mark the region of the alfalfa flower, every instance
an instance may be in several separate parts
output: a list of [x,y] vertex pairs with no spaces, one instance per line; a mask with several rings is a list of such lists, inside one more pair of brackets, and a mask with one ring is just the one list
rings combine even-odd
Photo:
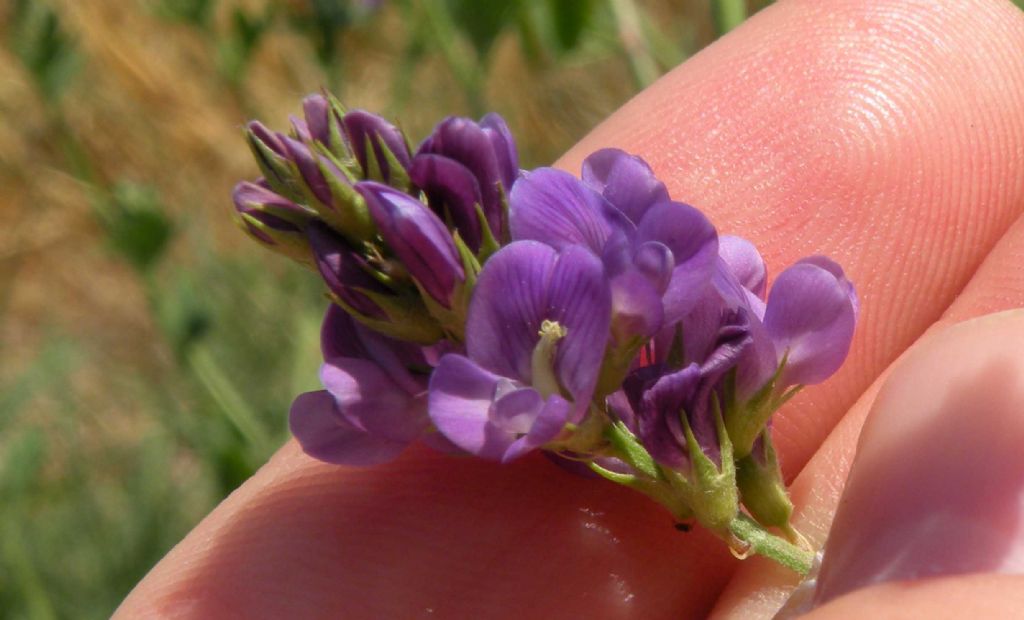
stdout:
[[510,461],[557,438],[568,423],[580,423],[590,409],[608,335],[611,302],[609,289],[600,261],[584,249],[573,245],[558,252],[542,243],[515,242],[493,255],[481,273],[469,311],[466,327],[466,355],[452,354],[442,357],[430,381],[429,414],[438,430],[463,450],[486,458]]

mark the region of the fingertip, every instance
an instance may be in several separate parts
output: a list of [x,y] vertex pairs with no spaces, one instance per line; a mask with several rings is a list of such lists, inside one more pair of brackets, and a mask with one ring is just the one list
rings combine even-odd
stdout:
[[875,583],[978,572],[1024,573],[1024,462],[1019,453],[1024,440],[1024,358],[1020,354],[1020,343],[1024,342],[1024,311],[1010,311],[960,323],[927,337],[899,364],[881,390],[860,437],[857,454],[827,543],[815,599],[819,604]]

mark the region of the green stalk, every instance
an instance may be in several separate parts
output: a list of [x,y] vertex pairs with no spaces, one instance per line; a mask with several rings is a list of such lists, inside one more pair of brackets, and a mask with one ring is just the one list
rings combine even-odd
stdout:
[[801,548],[767,531],[746,515],[740,514],[730,523],[729,530],[738,540],[748,546],[747,553],[754,553],[768,558],[802,575],[808,574],[812,567],[814,556],[811,551]]

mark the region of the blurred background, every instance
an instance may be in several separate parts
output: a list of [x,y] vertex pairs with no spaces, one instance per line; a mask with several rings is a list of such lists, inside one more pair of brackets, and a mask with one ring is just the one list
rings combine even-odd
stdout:
[[317,277],[251,243],[232,223],[230,191],[236,181],[258,175],[242,136],[242,125],[253,117],[282,130],[305,94],[327,87],[350,107],[364,107],[396,119],[415,145],[442,116],[497,111],[507,118],[519,144],[523,168],[547,164],[640,89],[770,2],[760,0],[0,0],[0,618],[105,618],[148,569],[217,503],[254,472],[287,437],[287,410],[293,395],[317,386],[319,320],[326,305]]

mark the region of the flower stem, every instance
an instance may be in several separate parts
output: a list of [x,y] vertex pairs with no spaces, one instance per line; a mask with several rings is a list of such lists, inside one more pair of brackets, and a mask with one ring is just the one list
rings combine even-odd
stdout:
[[739,541],[748,546],[746,552],[764,556],[802,575],[806,575],[811,569],[814,557],[811,551],[801,548],[767,531],[746,515],[740,514],[729,524],[729,530]]

